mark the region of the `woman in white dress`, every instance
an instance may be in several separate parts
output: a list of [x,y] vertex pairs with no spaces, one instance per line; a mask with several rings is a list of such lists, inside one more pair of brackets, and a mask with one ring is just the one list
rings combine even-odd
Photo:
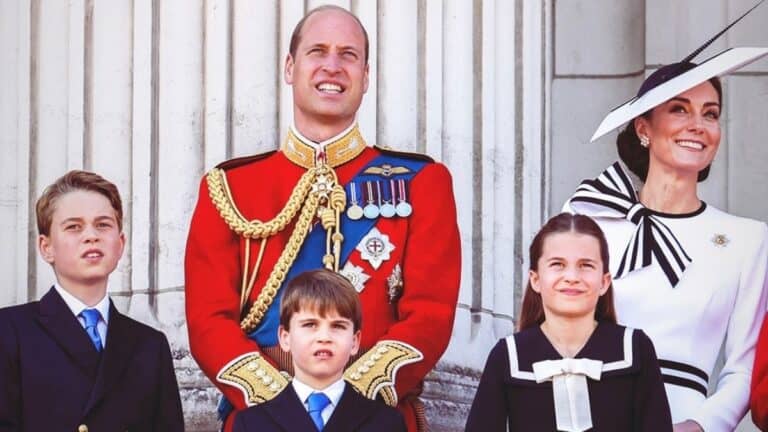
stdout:
[[[637,193],[623,165],[617,162],[595,179],[584,181],[565,206],[567,210],[594,217],[608,238],[614,282],[617,317],[620,324],[641,329],[651,338],[656,349],[676,431],[732,431],[747,411],[755,343],[766,308],[766,270],[768,259],[768,228],[765,223],[732,215],[705,203],[698,195],[697,183],[706,178],[721,141],[722,90],[718,76],[739,68],[768,54],[768,48],[733,48],[697,65],[690,61],[700,50],[682,62],[664,66],[647,78],[634,99],[610,112],[592,140],[628,122],[616,141],[623,164],[644,183]],[[724,366],[717,376],[712,376],[721,347],[725,358]]]

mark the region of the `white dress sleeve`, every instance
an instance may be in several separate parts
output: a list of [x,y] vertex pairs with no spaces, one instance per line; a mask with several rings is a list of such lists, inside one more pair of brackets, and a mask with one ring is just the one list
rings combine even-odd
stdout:
[[738,282],[738,290],[728,325],[724,349],[725,363],[717,379],[716,390],[702,405],[692,420],[698,422],[705,432],[733,431],[747,412],[750,389],[750,383],[756,344],[762,320],[766,310],[766,294],[768,287],[766,276],[768,264],[768,226],[760,223],[760,231],[753,237],[755,242],[746,248]]

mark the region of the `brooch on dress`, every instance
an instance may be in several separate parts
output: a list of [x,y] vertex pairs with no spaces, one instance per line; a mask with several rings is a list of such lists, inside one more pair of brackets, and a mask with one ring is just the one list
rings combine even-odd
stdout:
[[724,234],[715,234],[711,239],[712,242],[715,246],[720,247],[725,247],[730,243],[730,239]]

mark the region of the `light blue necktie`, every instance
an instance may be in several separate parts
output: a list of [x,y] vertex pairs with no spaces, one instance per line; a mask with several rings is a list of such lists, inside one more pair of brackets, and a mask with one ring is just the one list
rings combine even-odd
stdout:
[[330,399],[322,392],[318,393],[316,392],[310,394],[307,399],[308,409],[309,414],[315,425],[318,431],[322,431],[324,426],[324,422],[321,414],[325,407],[330,403]]
[[83,318],[85,322],[85,329],[97,352],[101,352],[103,349],[103,344],[101,338],[97,329],[97,325],[101,317],[101,315],[99,311],[95,309],[85,309],[80,314]]

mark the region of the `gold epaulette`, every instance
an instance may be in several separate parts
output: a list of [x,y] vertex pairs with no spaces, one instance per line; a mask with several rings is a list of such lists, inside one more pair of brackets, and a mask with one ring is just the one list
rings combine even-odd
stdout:
[[423,161],[433,163],[434,159],[426,154],[410,152],[400,151],[390,148],[392,147],[375,145],[374,147],[380,152],[385,154],[403,158]]
[[246,403],[250,406],[265,402],[273,398],[289,384],[289,378],[274,367],[258,352],[250,352],[236,358],[223,367],[217,376],[218,381],[238,388],[243,392]]
[[398,399],[395,389],[395,382],[396,374],[400,367],[423,360],[423,354],[412,346],[403,342],[391,340],[384,340],[379,342],[345,370],[344,377],[358,392],[370,399],[376,399],[377,395],[381,396],[385,403],[391,406],[397,406]]

